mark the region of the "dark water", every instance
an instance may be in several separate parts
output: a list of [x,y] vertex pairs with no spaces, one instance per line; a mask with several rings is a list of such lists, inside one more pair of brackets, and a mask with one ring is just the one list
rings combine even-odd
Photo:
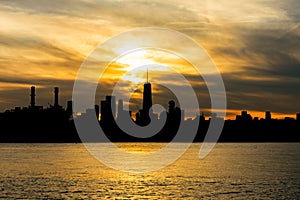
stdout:
[[[218,144],[214,150],[203,160],[199,160],[198,155],[200,144],[195,144],[175,163],[161,170],[149,173],[139,174],[120,172],[109,168],[95,160],[81,144],[0,144],[1,159],[0,168],[0,198],[8,199],[12,198],[37,199],[46,198],[57,199],[66,198],[79,199],[83,198],[114,199],[208,199],[300,199],[300,144],[275,144],[263,143],[261,144]],[[118,145],[129,151],[141,151],[157,150],[163,144],[146,144],[127,143]]]

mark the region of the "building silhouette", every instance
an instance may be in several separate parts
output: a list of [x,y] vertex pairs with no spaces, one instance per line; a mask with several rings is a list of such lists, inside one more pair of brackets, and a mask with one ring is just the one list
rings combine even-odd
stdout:
[[101,120],[106,121],[111,121],[115,119],[116,107],[115,96],[106,96],[106,99],[101,101],[100,105],[101,109]]
[[[169,142],[174,138],[181,123],[185,126],[189,126],[198,123],[198,132],[195,141],[200,142],[204,139],[211,120],[206,120],[204,113],[194,119],[191,118],[187,120],[184,119],[184,111],[175,105],[175,101],[171,100],[168,103],[168,110],[160,113],[160,118],[151,110],[152,102],[152,91],[151,84],[147,81],[144,85],[142,108],[136,114],[136,120],[132,119],[131,111],[124,110],[124,103],[122,99],[118,99],[117,113],[116,110],[116,100],[114,96],[107,96],[100,103],[100,109],[98,105],[86,109],[85,113],[73,115],[73,102],[68,100],[65,110],[59,103],[59,87],[54,87],[53,104],[46,108],[36,105],[36,89],[34,85],[30,89],[30,103],[28,107],[23,107],[17,106],[13,109],[0,113],[0,142],[82,142],[79,138],[74,124],[74,120],[82,120],[87,122],[96,116],[99,121],[101,115],[99,123],[104,132],[111,141],[122,142]],[[236,115],[236,120],[226,120],[219,141],[224,142],[300,142],[300,113],[297,113],[295,118],[286,117],[285,119],[272,119],[271,112],[267,111],[264,119],[254,118],[244,109],[240,115]],[[159,124],[162,116],[166,116],[166,122],[161,130],[155,135],[149,138],[136,138],[127,134],[118,127],[116,120],[124,120],[128,115],[137,125],[144,126],[150,122],[150,118]],[[216,113],[210,117],[225,120],[222,118],[218,118]],[[99,142],[93,140],[90,142]]]
[[35,100],[36,94],[36,90],[35,86],[33,86],[31,87],[30,100],[30,104],[29,109],[34,110],[43,110],[43,106],[37,106],[36,103],[36,98]]
[[68,116],[72,116],[73,114],[73,101],[67,101],[67,106],[66,111]]
[[116,117],[116,101],[115,96],[106,96],[106,100],[108,107],[111,107],[111,113],[113,118],[115,119]]
[[151,83],[148,82],[144,84],[143,99],[143,111],[148,112],[150,111],[151,114],[152,110],[152,92]]
[[145,125],[149,124],[151,120],[150,121],[150,116],[153,115],[152,104],[152,89],[151,84],[148,80],[148,69],[147,72],[147,81],[144,85],[143,94],[143,108],[140,112],[140,123],[141,125]]
[[266,111],[265,116],[265,120],[271,120],[272,119],[271,114],[271,112],[270,111]]
[[241,115],[237,115],[236,118],[237,121],[246,122],[248,122],[252,120],[252,116],[249,114],[248,113],[246,110],[242,110],[244,111],[241,111]]
[[54,105],[50,107],[53,109],[55,109],[59,110],[63,109],[61,105],[59,105],[59,87],[54,87]]
[[180,125],[181,117],[182,113],[180,108],[179,107],[175,107],[175,101],[173,100],[171,100],[167,103],[169,104],[168,107],[167,120],[167,124],[171,127],[169,128],[173,127],[177,127],[175,126]]
[[59,89],[60,88],[56,87],[54,89],[54,107],[59,107]]
[[30,107],[33,108],[35,107],[35,95],[36,97],[35,92],[35,88],[33,85],[31,88],[31,92],[30,97],[31,95]]
[[152,88],[151,84],[148,80],[148,69],[147,71],[147,77],[146,81],[143,86],[143,96],[142,109],[141,109],[137,112],[135,116],[136,120],[135,121],[138,125],[143,126],[145,126],[149,124],[151,120],[151,118],[154,119],[158,119],[158,115],[154,114],[152,108]]

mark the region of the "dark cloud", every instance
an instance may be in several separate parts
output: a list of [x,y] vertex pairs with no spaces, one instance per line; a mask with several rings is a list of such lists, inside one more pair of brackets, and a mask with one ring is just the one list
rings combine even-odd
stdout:
[[17,12],[25,12],[31,14],[60,15],[83,18],[86,19],[102,19],[110,21],[116,24],[118,24],[126,22],[136,26],[162,26],[162,25],[178,21],[192,21],[199,20],[198,16],[182,6],[172,3],[157,1],[108,1],[104,0],[98,1],[88,1],[66,0],[54,0],[50,1],[46,0],[27,0],[25,1],[8,1],[2,2],[2,9]]
[[291,17],[294,21],[299,22],[300,16],[300,11],[299,13],[300,7],[300,5],[298,0],[287,0],[279,2],[275,1],[277,2],[272,6],[275,6],[281,9],[286,11],[287,15]]
[[[25,36],[20,33],[18,34],[12,35],[0,33],[0,46],[2,46],[6,48],[11,48],[19,50],[19,53],[22,57],[22,51],[31,50],[35,51],[36,54],[31,56],[35,56],[39,59],[39,53],[44,53],[52,56],[58,58],[60,58],[66,61],[75,63],[79,61],[80,57],[80,54],[69,49],[64,48],[56,46],[45,40],[36,36]],[[45,62],[39,64],[44,65],[50,62]],[[18,57],[15,59],[23,59],[19,57]],[[24,52],[24,56],[26,55]],[[38,64],[40,63],[35,63]]]
[[251,80],[243,78],[243,73],[237,73],[233,74],[223,74],[223,78],[225,83],[228,100],[228,107],[231,109],[235,109],[242,110],[240,109],[259,110],[270,110],[278,112],[287,112],[294,113],[299,111],[300,107],[297,106],[300,98],[299,87],[300,89],[300,79],[289,79],[288,81],[276,80]]
[[[297,55],[300,49],[300,36],[295,34],[290,33],[289,35],[278,39],[275,36],[271,36],[255,34],[247,37],[247,49],[252,52],[252,54],[260,57],[264,62],[262,66],[256,66],[256,70],[263,76],[265,75],[285,77],[287,78],[289,77],[300,78],[300,60]],[[249,70],[252,74],[255,70],[255,66],[252,67],[245,70]]]

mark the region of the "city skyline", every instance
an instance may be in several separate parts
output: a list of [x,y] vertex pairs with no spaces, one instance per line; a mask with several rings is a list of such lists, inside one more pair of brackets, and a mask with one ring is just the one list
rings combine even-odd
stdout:
[[[194,118],[185,118],[185,111],[172,99],[168,101],[168,108],[158,113],[154,113],[151,109],[151,83],[147,81],[144,85],[143,95],[144,99],[139,110],[136,112],[129,110],[123,108],[123,100],[116,98],[116,96],[107,96],[97,104],[85,107],[85,111],[81,113],[74,113],[73,106],[77,103],[74,101],[67,101],[67,107],[65,108],[59,104],[59,88],[54,86],[53,104],[46,108],[36,104],[36,91],[34,86],[30,87],[30,105],[27,107],[16,107],[3,113],[0,112],[0,128],[3,133],[0,138],[0,142],[48,142],[70,143],[77,142],[165,142],[169,142],[173,139],[177,138],[175,142],[203,142],[208,136],[210,126],[215,122],[225,123],[221,130],[219,142],[294,142],[299,141],[300,113],[295,114],[294,117],[286,117],[283,119],[274,119],[270,111],[266,111],[264,118],[261,118],[253,116],[245,110],[242,110],[240,115],[236,115],[235,120],[225,120],[216,113],[212,113],[208,117],[203,113],[198,115]],[[190,127],[194,127],[194,138],[189,138],[190,132],[184,130],[191,130]],[[181,137],[177,137],[177,133],[184,128]],[[153,128],[150,132],[145,131],[148,125]],[[212,142],[216,141],[211,138],[206,141]]]
[[300,23],[300,0],[254,0],[250,1],[236,0],[137,0],[0,0],[0,149],[1,153],[0,176],[0,198],[7,199],[212,199],[300,199]]
[[[121,110],[125,112],[129,112],[133,120],[136,120],[135,116],[138,112],[140,116],[142,112],[143,113],[148,113],[148,111],[152,105],[152,100],[150,102],[149,99],[152,99],[151,91],[151,83],[147,80],[144,84],[143,96],[147,98],[142,99],[140,106],[137,110],[125,110],[123,107],[124,102],[123,99],[116,99],[116,97],[105,94],[105,98],[100,100],[98,105],[95,101],[95,111],[97,115],[99,120],[101,120],[101,114],[103,110],[112,107],[112,114],[115,120],[117,120],[118,116],[125,114],[123,113],[119,113]],[[60,89],[59,87],[53,87],[53,100],[52,104],[50,103],[46,106],[40,105],[36,103],[36,99],[37,95],[35,86],[31,86],[28,91],[31,91],[28,94],[28,106],[23,106],[17,105],[0,113],[9,112],[13,112],[30,109],[34,108],[38,110],[53,108],[65,109],[68,113],[72,113],[72,100],[65,101],[65,107],[60,102],[60,97],[59,93]],[[288,115],[278,118],[274,115],[272,111],[268,110],[261,112],[261,115],[254,115],[251,111],[242,109],[233,117],[229,118],[225,116],[224,120],[238,120],[242,118],[254,120],[300,120],[300,112],[296,112],[292,115]],[[212,117],[217,117],[216,113],[201,112],[201,115],[206,120]],[[86,108],[85,112],[74,114],[79,116],[83,115],[89,112],[92,108]],[[190,120],[201,116],[185,117],[184,120]],[[151,109],[151,113],[155,114],[158,117],[160,113],[154,113]],[[174,99],[169,99],[168,104]],[[164,108],[167,110],[167,107]],[[105,104],[110,103],[107,105]]]
[[[71,98],[72,88],[76,74],[81,64],[91,51],[99,44],[113,36],[132,29],[142,27],[159,27],[172,29],[183,33],[192,38],[206,50],[216,64],[223,78],[227,94],[228,108],[228,117],[233,118],[242,110],[247,110],[255,116],[263,116],[265,111],[271,110],[275,118],[291,117],[300,110],[298,104],[300,97],[299,86],[300,80],[299,71],[300,67],[299,54],[300,42],[299,27],[299,8],[297,2],[293,0],[278,3],[274,0],[243,2],[236,0],[230,2],[223,0],[213,2],[209,1],[189,1],[181,2],[171,1],[149,3],[145,1],[134,2],[88,1],[66,1],[53,3],[45,1],[37,2],[3,1],[0,5],[0,14],[1,18],[0,35],[1,60],[0,65],[0,112],[18,105],[23,106],[28,105],[26,88],[34,84],[39,91],[38,105],[48,106],[49,101],[48,96],[53,92],[49,85],[59,85],[64,92],[60,99],[65,102]],[[146,51],[122,58],[115,63],[103,78],[105,88],[109,88],[125,73],[129,71],[135,66],[147,60],[158,66],[162,65],[176,68],[194,84],[198,95],[205,94],[206,88],[201,81],[197,82],[199,75],[194,73],[183,60],[171,55],[150,51]],[[152,67],[152,80],[163,79],[169,76],[169,71],[157,71],[157,67]],[[117,56],[123,44],[116,44],[106,51]],[[134,74],[127,79],[137,84],[144,77],[140,74]],[[202,106],[200,111],[209,112],[210,104],[205,101]],[[162,97],[156,103],[163,103],[166,107],[167,97]],[[141,92],[137,92],[135,97],[140,102],[142,98]],[[95,100],[100,101],[104,96],[98,95]],[[158,90],[153,90],[153,94],[160,94]],[[198,98],[207,100],[207,95]],[[174,80],[173,85],[181,85]],[[154,36],[158,42],[160,36]],[[193,54],[192,49],[185,49]],[[108,90],[102,94],[109,94]],[[133,41],[134,37],[127,40]]]

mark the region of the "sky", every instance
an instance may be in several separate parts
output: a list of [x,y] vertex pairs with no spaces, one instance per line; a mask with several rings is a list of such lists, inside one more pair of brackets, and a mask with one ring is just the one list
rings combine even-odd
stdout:
[[[33,85],[37,87],[37,104],[46,107],[53,103],[53,87],[60,86],[60,102],[64,107],[66,101],[71,99],[73,86],[76,75],[82,63],[97,46],[114,36],[136,28],[149,27],[155,27],[166,28],[178,31],[192,38],[205,49],[219,70],[223,78],[227,97],[227,112],[228,118],[240,113],[241,110],[248,110],[253,116],[264,117],[264,112],[270,109],[275,117],[294,116],[300,109],[300,4],[295,0],[256,0],[250,1],[234,0],[228,1],[224,0],[180,1],[173,0],[159,1],[147,1],[65,0],[7,0],[2,0],[0,6],[0,112],[19,106],[29,106],[29,87]],[[150,51],[135,55],[129,59],[124,58],[112,64],[101,81],[108,88],[142,58],[150,60],[156,64],[164,64],[170,67],[178,67],[180,72],[191,82],[199,99],[201,111],[209,113],[210,105],[206,87],[203,81],[197,81],[198,75],[193,73],[188,64],[178,58]],[[150,69],[150,79],[154,87],[154,101],[166,106],[170,96],[166,89],[155,85],[157,79],[171,76],[155,67]],[[133,108],[140,106],[141,88],[136,88],[133,98]],[[137,73],[128,79],[139,84],[145,80],[145,74]],[[97,103],[105,96],[109,90],[98,92],[96,99]],[[115,44],[115,48],[108,50],[116,54],[119,43]],[[172,84],[181,86],[180,82],[173,81]],[[152,37],[159,39],[157,35]]]

